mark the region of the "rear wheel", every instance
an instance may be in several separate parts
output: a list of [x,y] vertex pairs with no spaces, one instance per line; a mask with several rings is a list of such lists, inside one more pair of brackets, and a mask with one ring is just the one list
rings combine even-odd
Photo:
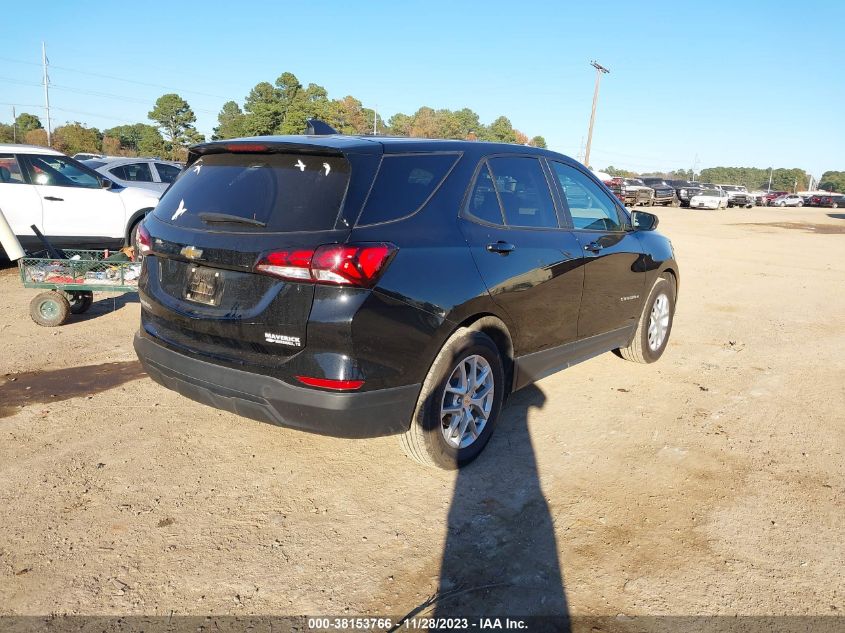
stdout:
[[664,351],[669,339],[673,322],[675,303],[675,289],[673,281],[667,276],[661,276],[655,283],[644,306],[633,338],[629,346],[618,350],[620,355],[627,360],[640,363],[652,363],[659,359]]
[[410,427],[400,438],[403,448],[408,456],[423,464],[444,469],[456,469],[472,461],[481,453],[492,434],[501,410],[505,387],[503,364],[498,348],[486,334],[461,327],[446,343],[437,356],[429,371],[422,388]]
[[56,291],[49,291],[40,293],[34,297],[30,304],[30,315],[34,322],[45,327],[55,327],[63,324],[70,313],[70,305],[67,298],[61,293]]

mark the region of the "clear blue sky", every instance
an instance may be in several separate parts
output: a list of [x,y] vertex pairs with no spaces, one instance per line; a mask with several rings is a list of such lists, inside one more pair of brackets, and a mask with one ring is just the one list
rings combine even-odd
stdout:
[[[551,148],[576,157],[587,131],[595,74],[588,61],[595,59],[612,71],[603,78],[593,142],[593,166],[602,168],[610,164],[641,171],[692,167],[697,154],[699,166],[801,167],[818,177],[826,170],[845,170],[845,3],[835,0],[798,3],[723,1],[704,3],[461,1],[307,2],[195,1],[156,3],[52,0],[38,4],[37,15],[21,3],[6,5],[0,50],[0,122],[11,119],[10,103],[43,116],[43,110],[21,106],[43,104],[39,64],[41,40],[46,40],[51,69],[54,126],[73,119],[102,128],[145,120],[156,98],[165,92],[178,91],[196,110],[199,130],[209,136],[222,103],[231,98],[241,103],[253,85],[292,70],[302,82],[323,84],[332,98],[351,94],[386,117],[425,105],[437,108],[471,107],[488,123],[502,113],[529,136],[544,135]],[[106,79],[77,71],[113,76]]]

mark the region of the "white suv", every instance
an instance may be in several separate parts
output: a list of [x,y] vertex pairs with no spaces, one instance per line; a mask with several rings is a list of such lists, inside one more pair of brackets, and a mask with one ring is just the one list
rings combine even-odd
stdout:
[[143,216],[157,205],[160,192],[131,187],[124,187],[57,151],[43,147],[0,143],[0,208],[23,247],[38,247],[39,243],[30,227],[35,224],[56,247],[73,248],[111,248],[134,243],[137,227]]

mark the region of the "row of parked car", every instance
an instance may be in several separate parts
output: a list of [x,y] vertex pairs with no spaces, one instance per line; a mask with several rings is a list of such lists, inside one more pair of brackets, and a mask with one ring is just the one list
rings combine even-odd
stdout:
[[845,195],[833,193],[829,194],[797,194],[784,191],[748,191],[746,187],[739,185],[720,184],[652,177],[633,178],[607,177],[602,180],[626,206],[642,206],[665,205],[712,209],[735,207],[751,208],[755,206],[767,206],[790,207],[813,206],[836,208],[845,207]]

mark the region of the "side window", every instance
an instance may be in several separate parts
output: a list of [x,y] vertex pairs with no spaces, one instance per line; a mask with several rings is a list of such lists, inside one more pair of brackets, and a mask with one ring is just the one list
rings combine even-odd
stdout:
[[359,220],[358,225],[366,225],[398,219],[415,213],[437,189],[459,157],[457,154],[411,154],[406,155],[385,155]]
[[25,184],[24,178],[17,160],[13,154],[0,154],[0,184]]
[[496,157],[488,160],[493,175],[495,187],[501,201],[506,224],[515,227],[529,227],[558,228],[558,220],[550,190],[542,167],[537,159],[529,157]]
[[572,218],[574,228],[605,231],[620,231],[624,229],[618,214],[616,205],[612,198],[591,179],[576,169],[562,163],[550,161],[550,166],[558,179]]
[[108,171],[121,180],[136,182],[153,182],[152,174],[148,163],[138,163],[136,164],[128,164],[119,166]]
[[36,185],[41,185],[90,188],[100,188],[101,186],[99,178],[70,159],[62,156],[42,155],[28,155],[28,159],[31,167],[31,177]]
[[169,184],[175,181],[175,180],[181,172],[181,170],[175,166],[162,163],[156,163],[155,165],[161,181]]
[[492,224],[504,224],[502,212],[494,186],[493,181],[488,165],[484,162],[479,172],[472,190],[466,204],[464,211],[474,217]]

